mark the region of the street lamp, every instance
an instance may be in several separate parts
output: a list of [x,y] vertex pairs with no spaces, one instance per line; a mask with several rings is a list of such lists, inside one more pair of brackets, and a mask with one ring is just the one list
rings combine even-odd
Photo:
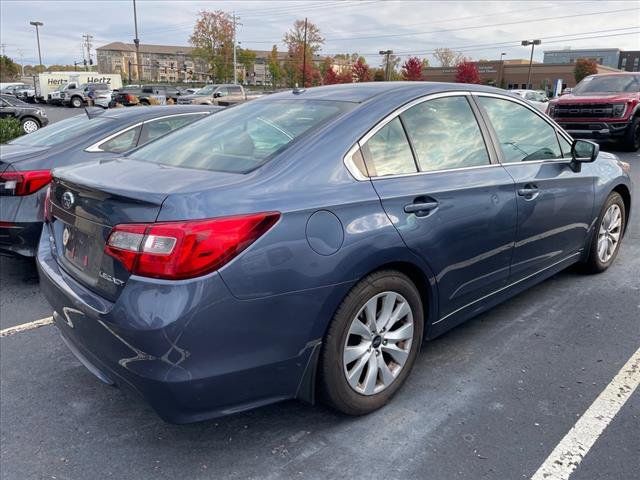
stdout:
[[392,50],[380,50],[379,53],[381,55],[385,55],[385,80],[388,81],[390,80],[390,73],[389,69],[390,63],[390,55],[394,53],[393,52]]
[[537,39],[535,39],[530,41],[528,40],[523,40],[521,43],[522,46],[527,46],[531,45],[531,53],[528,74],[528,76],[527,89],[531,83],[532,61],[534,52],[535,45],[539,45],[541,44],[541,40]]
[[40,44],[39,35],[39,27],[43,26],[44,25],[42,22],[38,21],[30,21],[30,25],[34,26],[36,30],[37,41],[38,51],[39,61],[39,65],[42,65],[42,61]]
[[504,68],[503,57],[507,54],[503,51],[500,55],[500,68],[499,81],[498,86],[501,88],[505,88],[501,85],[503,85],[504,75]]

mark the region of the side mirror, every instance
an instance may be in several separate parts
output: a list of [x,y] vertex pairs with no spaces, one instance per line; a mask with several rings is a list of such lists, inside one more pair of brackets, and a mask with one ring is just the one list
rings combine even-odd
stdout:
[[571,150],[572,158],[571,164],[574,171],[579,172],[581,169],[581,163],[589,163],[595,161],[599,153],[599,146],[597,143],[586,140],[578,139],[574,139]]
[[221,92],[216,92],[213,94],[213,98],[217,98],[221,97]]

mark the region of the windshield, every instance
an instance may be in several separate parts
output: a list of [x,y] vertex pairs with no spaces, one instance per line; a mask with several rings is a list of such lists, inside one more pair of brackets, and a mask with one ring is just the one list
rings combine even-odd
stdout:
[[586,77],[575,87],[571,93],[575,95],[580,95],[592,93],[628,93],[640,91],[640,75],[633,75],[615,74],[617,75],[596,76]]
[[17,138],[7,143],[29,146],[54,146],[69,140],[73,138],[82,137],[85,133],[99,125],[109,122],[110,120],[102,118],[96,118],[90,119],[85,115],[78,115],[58,122],[29,134]]
[[209,95],[219,86],[215,85],[208,85],[198,90],[196,94],[199,95]]
[[183,128],[131,153],[129,157],[139,160],[181,167],[235,173],[245,173],[258,167],[286,149],[295,140],[335,118],[353,107],[353,103],[326,101],[300,100],[271,100],[249,102],[218,113],[195,124],[190,128]]

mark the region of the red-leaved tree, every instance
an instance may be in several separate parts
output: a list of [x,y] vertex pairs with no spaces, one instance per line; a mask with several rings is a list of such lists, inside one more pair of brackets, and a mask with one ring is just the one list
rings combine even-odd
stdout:
[[352,73],[354,78],[356,82],[367,82],[372,80],[372,75],[369,67],[361,56],[352,66]]
[[458,65],[455,79],[457,83],[464,83],[477,84],[481,83],[479,72],[476,64],[471,62],[465,61],[461,61]]
[[422,79],[422,70],[423,64],[421,60],[417,57],[411,57],[402,65],[402,76],[404,80],[413,81],[418,81]]
[[323,84],[326,85],[330,85],[338,83],[338,76],[334,69],[333,69],[331,64],[328,61],[329,65],[327,67],[323,76]]

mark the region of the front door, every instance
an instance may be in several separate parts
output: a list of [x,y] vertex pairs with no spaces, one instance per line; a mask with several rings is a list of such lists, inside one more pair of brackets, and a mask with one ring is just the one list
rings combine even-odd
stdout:
[[501,162],[515,181],[518,207],[517,235],[511,270],[511,280],[516,281],[552,266],[578,254],[584,248],[594,205],[594,177],[573,170],[570,166],[570,143],[557,133],[556,128],[531,109],[519,103],[502,98],[477,95],[476,99],[492,126],[500,146]]
[[431,99],[415,105],[388,123],[361,145],[369,174],[388,216],[409,248],[424,259],[436,277],[439,300],[439,319],[506,285],[510,262],[515,234],[516,205],[513,181],[503,167],[492,162],[482,132],[466,95],[457,95]]

